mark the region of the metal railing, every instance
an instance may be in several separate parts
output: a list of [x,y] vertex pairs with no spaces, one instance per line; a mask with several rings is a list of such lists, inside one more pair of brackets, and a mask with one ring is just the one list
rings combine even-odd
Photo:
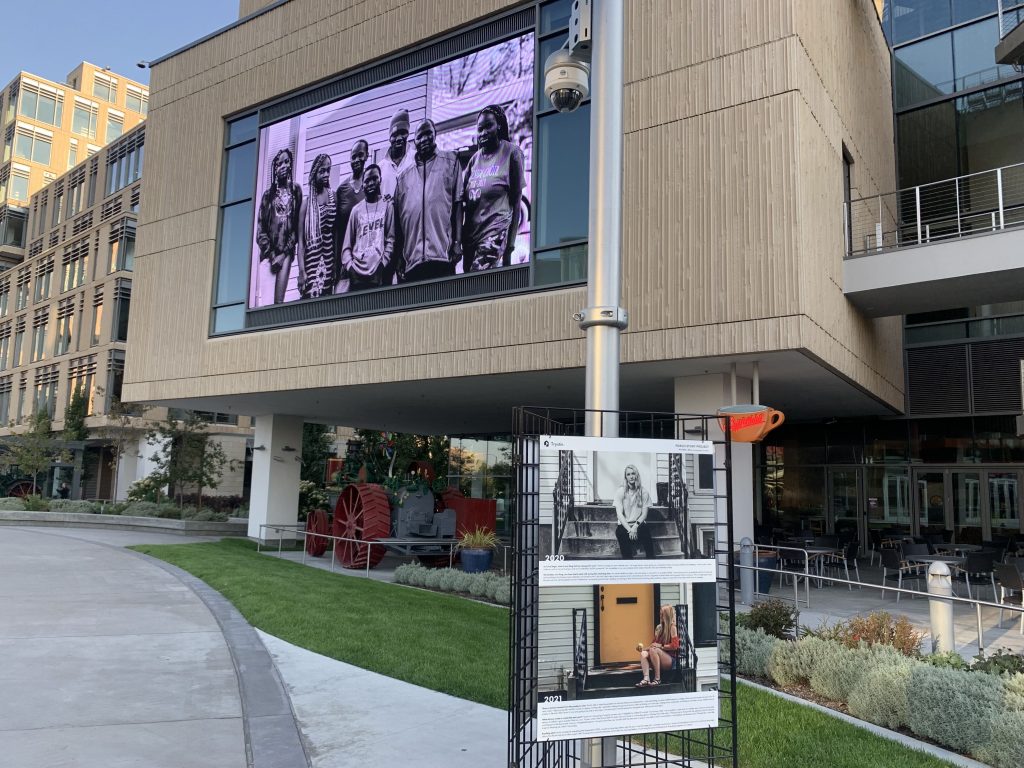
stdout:
[[[305,538],[312,536],[323,540],[352,542],[362,545],[367,545],[367,566],[365,570],[367,576],[369,575],[372,546],[387,547],[387,543],[348,538],[306,531],[303,524],[287,525],[260,524],[260,536],[257,540],[257,551],[262,551],[263,544],[266,539],[264,530],[271,530],[301,535],[303,544],[303,554],[302,563],[305,564],[307,553],[305,545]],[[459,545],[459,539],[453,539],[449,541],[439,542],[435,541],[425,542],[425,545],[447,546],[449,550],[449,567],[452,567],[455,551]],[[503,572],[508,574],[508,562],[511,545],[498,543],[502,551]],[[283,537],[279,537],[277,550],[279,554],[283,551]],[[334,547],[331,545],[331,571],[334,571],[335,558],[333,552]]]
[[1002,39],[1005,37],[1024,20],[1024,8],[1019,0],[999,0],[997,5],[998,13],[999,38]]
[[[368,578],[372,560],[372,547],[377,546],[387,549],[387,542],[369,541],[306,531],[302,524],[292,525],[282,525],[260,524],[260,536],[257,541],[257,551],[261,552],[266,537],[265,530],[272,530],[281,533],[285,531],[302,536],[303,548],[302,563],[305,564],[307,555],[305,544],[305,539],[311,536],[321,540],[327,540],[333,542],[350,542],[367,547],[365,574]],[[449,542],[442,542],[430,541],[431,545],[444,547],[447,543],[449,551],[449,567],[453,565],[454,553],[459,544],[458,539],[453,539]],[[335,559],[334,552],[335,545],[330,545],[330,571],[334,572]],[[283,552],[284,535],[279,535],[277,549],[279,555]]]
[[852,200],[844,206],[847,259],[902,248],[952,240],[972,235],[995,232],[1024,224],[1024,163],[903,189],[895,192]]
[[[982,616],[982,608],[992,608],[1017,614],[1024,613],[1024,606],[979,600],[956,595],[938,596],[924,591],[835,577],[814,574],[814,579],[833,584],[855,586],[879,590],[885,592],[907,595],[915,598],[921,596],[933,600],[950,601],[953,605],[964,604],[975,607],[979,654],[984,652],[984,624]],[[793,572],[782,569],[770,569],[757,566],[755,560],[755,565],[734,564],[736,568],[754,572],[755,581],[759,572],[765,572],[782,575],[792,575]],[[799,635],[799,615],[796,624],[796,634]],[[1013,621],[1020,622],[1020,616],[1016,615]],[[772,595],[784,599],[780,595]],[[754,593],[764,595],[764,593]]]

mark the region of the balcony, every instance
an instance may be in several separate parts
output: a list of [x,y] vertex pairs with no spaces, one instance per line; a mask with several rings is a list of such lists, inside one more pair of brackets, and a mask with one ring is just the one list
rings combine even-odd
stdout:
[[1024,63],[1024,5],[1018,0],[999,0],[998,7],[998,22],[1000,39],[995,50],[995,57],[998,64],[1009,64],[1019,67]]
[[865,314],[871,317],[892,316],[1024,299],[1024,163],[848,202],[844,210],[847,251],[843,274],[844,295]]

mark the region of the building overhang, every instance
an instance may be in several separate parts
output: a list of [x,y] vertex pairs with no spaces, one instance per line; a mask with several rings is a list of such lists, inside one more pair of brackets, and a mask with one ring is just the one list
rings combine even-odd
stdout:
[[[210,397],[163,400],[153,404],[256,416],[274,414],[299,416],[308,421],[400,432],[428,434],[498,434],[510,432],[514,406],[583,407],[585,377],[583,368],[563,369],[377,383],[365,385],[226,394]],[[621,407],[625,410],[670,412],[674,411],[674,384],[677,378],[713,374],[728,375],[735,362],[738,376],[750,381],[753,361],[759,362],[761,401],[785,412],[788,419],[801,420],[859,416],[892,416],[893,410],[807,352],[798,349],[724,358],[697,358],[621,365]]]
[[1024,59],[1024,23],[1021,23],[1008,32],[999,42],[995,49],[995,56],[997,64],[1016,64]]
[[886,317],[1024,299],[1024,229],[1015,229],[942,242],[910,247],[847,259],[843,269],[843,288],[845,296],[868,317]]

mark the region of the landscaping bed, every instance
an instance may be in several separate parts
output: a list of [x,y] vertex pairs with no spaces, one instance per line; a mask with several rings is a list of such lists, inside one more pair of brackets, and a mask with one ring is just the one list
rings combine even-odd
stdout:
[[995,653],[969,664],[955,653],[921,655],[921,638],[905,619],[895,619],[883,612],[855,618],[796,640],[782,639],[764,631],[780,631],[779,613],[784,609],[765,604],[754,609],[765,619],[763,627],[755,611],[742,620],[748,626],[737,626],[736,663],[738,672],[784,691],[888,729],[907,734],[958,753],[971,756],[998,768],[1019,768],[1024,758],[1024,658],[1010,653]]

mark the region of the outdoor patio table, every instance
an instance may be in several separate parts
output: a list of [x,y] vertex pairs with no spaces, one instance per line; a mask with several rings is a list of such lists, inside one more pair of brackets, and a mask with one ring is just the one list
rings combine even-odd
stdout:
[[961,556],[937,555],[909,555],[904,558],[909,562],[929,564],[936,562],[942,562],[951,565],[958,565],[964,562],[967,557]]
[[[836,547],[819,547],[809,546],[804,548],[808,555],[808,558],[813,561],[815,569],[817,570],[819,576],[823,574],[823,562],[826,556],[844,554],[844,549]],[[817,586],[822,588],[822,583],[819,579]]]
[[936,545],[935,550],[944,552],[948,551],[956,554],[965,555],[970,552],[982,551],[983,547],[979,545],[969,544],[950,544],[944,543],[940,545]]

